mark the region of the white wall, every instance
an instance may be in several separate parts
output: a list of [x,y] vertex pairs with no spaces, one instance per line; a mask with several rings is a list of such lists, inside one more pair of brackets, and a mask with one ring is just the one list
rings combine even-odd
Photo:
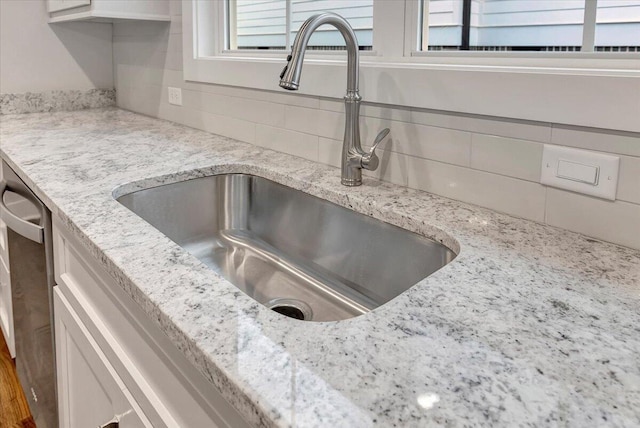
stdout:
[[[392,140],[383,149],[381,167],[372,175],[400,185],[412,187],[532,220],[549,224],[631,247],[640,248],[640,134],[588,128],[567,127],[551,123],[529,122],[392,106],[365,105],[362,110],[363,141],[370,143],[378,130],[389,126],[392,130]],[[343,106],[340,100],[302,96],[283,91],[274,92],[188,82],[183,81],[181,5],[179,1],[172,1],[172,24],[144,23],[124,23],[114,25],[114,56],[118,105],[123,108],[165,119],[330,165],[338,166],[344,122]],[[621,155],[621,167],[617,201],[610,202],[539,185],[541,157],[543,142]],[[183,91],[183,107],[168,105],[167,86],[181,87]]]
[[108,89],[114,87],[112,53],[112,25],[101,23],[69,23],[49,25],[45,0],[0,0],[0,93],[43,92],[53,90],[69,90]]

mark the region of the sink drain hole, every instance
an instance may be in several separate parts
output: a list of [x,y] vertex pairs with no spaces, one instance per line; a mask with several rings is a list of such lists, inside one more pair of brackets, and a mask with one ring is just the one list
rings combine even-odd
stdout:
[[304,320],[305,318],[304,313],[299,309],[294,307],[286,306],[276,306],[272,308],[270,308],[274,311],[281,314],[295,319]]
[[305,303],[295,299],[275,299],[265,304],[268,308],[276,312],[294,319],[303,320],[310,320],[312,317],[312,309]]

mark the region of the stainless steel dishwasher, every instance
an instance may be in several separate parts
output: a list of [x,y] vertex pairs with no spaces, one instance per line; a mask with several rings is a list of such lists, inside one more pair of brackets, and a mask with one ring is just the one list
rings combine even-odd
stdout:
[[58,427],[54,352],[52,290],[54,282],[51,221],[51,213],[47,208],[3,160],[3,180],[0,184],[0,216],[7,226],[10,279],[11,285],[17,373],[37,428]]

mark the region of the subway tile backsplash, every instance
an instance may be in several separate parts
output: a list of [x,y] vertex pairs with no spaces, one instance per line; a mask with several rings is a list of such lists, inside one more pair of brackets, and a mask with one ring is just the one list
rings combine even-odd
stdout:
[[414,188],[470,203],[491,208],[509,214],[541,222],[544,220],[545,195],[545,187],[539,184],[491,173],[415,157],[407,157],[408,173],[408,186]]
[[[454,113],[366,103],[361,108],[362,145],[368,147],[381,129],[391,127],[391,138],[381,146],[379,170],[364,175],[493,209],[501,212],[571,230],[596,238],[640,249],[640,134]],[[338,100],[280,92],[185,82],[182,71],[182,29],[179,2],[172,2],[173,17],[170,26],[160,23],[114,23],[114,53],[117,105],[123,108],[176,122],[315,161],[339,167],[344,125],[344,105]],[[598,151],[620,155],[621,159],[617,200],[612,202],[539,185],[542,148],[545,143]],[[183,106],[168,105],[167,86],[180,87],[183,91]]]
[[620,156],[620,166],[618,187],[617,194],[617,199],[636,204],[640,204],[640,157]]
[[295,131],[258,124],[256,127],[256,139],[255,144],[259,146],[301,157],[314,161],[318,161],[318,146],[319,136],[307,134]]
[[546,195],[546,222],[551,225],[585,234],[603,240],[617,243],[634,248],[640,248],[638,241],[640,236],[640,205],[617,200],[614,202],[557,189],[549,188]]
[[605,152],[640,157],[640,134],[627,132],[571,127],[560,125],[553,125],[551,143],[554,144]]
[[471,154],[471,168],[535,182],[539,182],[541,173],[541,165],[543,144],[525,140],[474,133],[472,137]]

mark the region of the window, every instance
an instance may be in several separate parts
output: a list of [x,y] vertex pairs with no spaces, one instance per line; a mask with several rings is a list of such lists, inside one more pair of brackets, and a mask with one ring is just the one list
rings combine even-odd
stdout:
[[[360,46],[360,50],[372,50],[373,16],[373,0],[227,0],[228,21],[227,26],[227,49],[284,50],[291,46],[302,23],[312,15],[326,11],[332,11],[346,18],[356,33]],[[316,50],[343,50],[345,46],[343,38],[333,26],[323,26],[310,39],[308,48]]]
[[[640,0],[362,0],[184,0],[183,4],[183,63],[185,80],[251,88],[280,92],[278,78],[299,25],[311,14],[328,9],[346,16],[356,30],[363,53],[360,57],[360,88],[364,101],[410,107],[640,132],[640,6]],[[332,26],[314,33],[312,52],[307,52],[300,89],[286,96],[308,95],[342,99],[346,85],[346,53],[341,51],[344,42]]]
[[[640,0],[419,0],[419,13],[411,19],[418,20],[419,42],[416,51],[529,51],[548,52],[557,51],[640,52]],[[362,50],[373,50],[373,26],[374,0],[224,0],[225,8],[225,50],[286,50],[290,47],[300,25],[311,15],[325,11],[333,11],[345,17],[355,30]],[[344,50],[344,42],[338,31],[327,25],[314,34],[309,44],[309,50]],[[404,0],[379,0],[393,3],[396,8],[404,7]],[[387,25],[386,21],[380,19],[377,25]],[[402,28],[394,28],[395,31],[407,31]]]
[[607,52],[640,52],[640,0],[598,0],[595,27],[595,50]]
[[596,28],[595,51],[634,52],[640,51],[640,0],[583,0],[421,0],[422,14],[421,28],[422,33],[420,50],[530,51],[594,51],[593,27]]
[[[428,42],[428,50],[466,50],[513,51],[578,50],[582,43],[582,23],[584,15],[585,0],[518,0],[514,1],[494,0],[423,0],[423,6],[428,13],[422,28],[426,33],[424,37]],[[422,49],[425,50],[427,44],[423,42]]]

